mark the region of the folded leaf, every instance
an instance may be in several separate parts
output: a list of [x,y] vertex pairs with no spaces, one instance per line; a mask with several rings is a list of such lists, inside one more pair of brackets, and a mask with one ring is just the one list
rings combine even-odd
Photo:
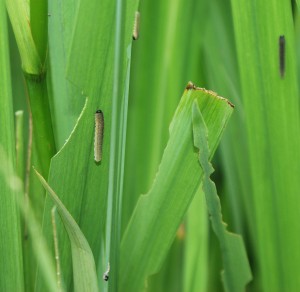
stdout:
[[71,244],[73,265],[74,281],[75,292],[85,291],[90,292],[94,292],[98,291],[96,269],[93,255],[89,245],[85,237],[76,222],[55,193],[47,183],[43,177],[35,170],[37,176],[52,200],[56,206],[69,237]]
[[240,291],[245,291],[245,286],[252,278],[250,267],[248,261],[244,244],[241,236],[231,233],[226,230],[226,224],[222,221],[221,206],[214,182],[210,179],[210,175],[214,172],[214,170],[209,160],[211,156],[208,144],[208,130],[206,126],[202,115],[197,104],[194,100],[193,109],[193,124],[194,144],[199,150],[199,162],[204,173],[203,178],[203,188],[206,198],[207,207],[210,217],[213,229],[218,238],[222,251],[224,266],[223,279],[225,291],[231,292]]
[[232,105],[224,98],[219,97],[214,93],[197,87],[189,83],[178,106],[170,127],[170,136],[155,180],[150,191],[145,195],[141,196],[130,220],[121,243],[120,268],[120,291],[140,291],[147,276],[156,273],[159,269],[175,236],[177,230],[200,183],[202,172],[199,166],[193,142],[192,121],[192,105],[195,100],[201,109],[210,133],[209,142],[212,150],[211,157],[219,142],[224,129],[233,109]]

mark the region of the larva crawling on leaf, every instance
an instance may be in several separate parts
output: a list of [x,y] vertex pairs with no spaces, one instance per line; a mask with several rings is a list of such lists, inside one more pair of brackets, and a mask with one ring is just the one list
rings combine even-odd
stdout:
[[137,40],[139,38],[140,22],[140,12],[136,11],[135,14],[135,18],[133,32],[133,40]]
[[95,114],[95,124],[94,151],[94,159],[96,162],[100,162],[102,159],[102,146],[103,142],[104,124],[104,118],[103,113],[101,110],[97,110]]
[[281,78],[283,78],[285,74],[285,39],[284,35],[281,35],[279,38],[279,60],[280,74]]

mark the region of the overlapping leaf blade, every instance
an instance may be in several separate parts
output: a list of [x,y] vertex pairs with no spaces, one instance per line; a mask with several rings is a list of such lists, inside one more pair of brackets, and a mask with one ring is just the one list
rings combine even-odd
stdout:
[[61,219],[68,234],[71,245],[74,277],[74,290],[79,292],[80,291],[98,291],[98,287],[96,271],[95,263],[94,259],[93,254],[87,241],[79,227],[74,219],[62,203],[59,198],[47,183],[43,177],[35,170],[36,174],[40,181],[43,186],[48,193],[55,204],[60,215]]
[[194,151],[192,132],[192,106],[194,99],[198,102],[209,129],[209,142],[213,155],[232,110],[232,106],[224,99],[219,97],[214,93],[201,89],[194,89],[190,87],[184,93],[170,126],[170,137],[154,182],[151,189],[146,195],[142,195],[138,202],[124,235],[121,246],[120,283],[121,291],[140,291],[144,284],[145,279],[150,275],[158,271],[174,238],[177,229],[198,187],[202,173],[197,162],[197,155]]
[[208,144],[208,131],[202,115],[196,102],[194,102],[192,112],[193,110],[193,124],[194,144],[199,150],[199,162],[203,171],[203,190],[205,194],[207,206],[213,229],[218,238],[222,253],[224,265],[223,278],[225,291],[245,291],[246,286],[252,278],[244,244],[241,236],[231,233],[226,230],[226,226],[222,219],[221,207],[219,198],[217,194],[216,187],[210,177],[214,170],[209,160],[211,155]]
[[[115,81],[114,70],[114,53],[117,47],[115,41],[115,19],[116,3],[109,1],[98,2],[94,1],[67,2],[71,8],[78,7],[71,40],[69,37],[63,44],[71,49],[61,48],[59,56],[50,53],[51,63],[56,62],[64,65],[67,72],[67,78],[78,88],[76,96],[86,96],[86,103],[69,138],[57,155],[53,158],[50,166],[49,183],[60,195],[61,200],[79,225],[90,245],[97,263],[104,262],[99,260],[99,255],[105,241],[105,226],[107,211],[107,197],[111,144],[111,131],[113,107],[112,102],[113,92],[117,81],[119,89],[119,99],[117,112],[127,111],[126,104],[127,88],[130,60],[130,46],[132,39],[132,28],[137,1],[130,1],[121,9],[127,24],[122,24],[121,38],[120,57],[119,61],[124,65],[118,69],[120,78]],[[94,162],[93,146],[94,140],[94,114],[97,109],[101,109],[104,114],[105,127],[104,131],[103,158],[99,165]],[[72,276],[70,250],[68,239],[63,233],[62,226],[58,226],[58,231],[61,253],[62,275],[68,289],[72,289],[71,280]],[[63,98],[68,99],[75,89],[69,84],[56,78],[52,78],[54,88],[53,92],[56,106],[59,106],[59,88],[63,89]],[[50,211],[52,207],[51,201],[47,198],[44,214],[43,230],[50,243],[51,229]],[[59,18],[58,22],[63,23],[64,19],[68,19],[68,29],[71,25],[67,9],[61,10],[57,1],[50,14]],[[121,126],[123,133],[117,137],[124,136],[126,116],[117,115],[117,121],[113,120],[117,127]],[[116,173],[122,173],[122,157],[116,157],[116,149],[112,149],[115,160],[114,168],[118,169]],[[61,142],[67,135],[62,130],[55,134]],[[39,276],[36,288],[40,291],[44,291],[43,284]],[[98,267],[100,275],[106,270],[107,263]],[[115,175],[116,185],[121,185],[120,177]],[[74,115],[78,110],[79,102],[69,116]],[[61,40],[66,33],[66,28],[62,26]],[[70,104],[70,100],[62,104],[65,109]],[[56,124],[57,128],[64,119],[57,119]],[[112,264],[111,273],[116,268]],[[63,77],[61,69],[58,76]],[[65,128],[70,128],[71,123]],[[111,216],[117,216],[114,212]],[[67,57],[63,54],[68,53]],[[52,36],[53,40],[57,39]]]

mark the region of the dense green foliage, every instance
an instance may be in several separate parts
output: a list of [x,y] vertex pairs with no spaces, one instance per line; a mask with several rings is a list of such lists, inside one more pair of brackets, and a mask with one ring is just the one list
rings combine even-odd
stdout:
[[[298,176],[300,172],[299,67],[300,23],[298,1],[194,0],[101,0],[2,0],[0,10],[0,105],[0,162],[0,291],[145,291],[244,291],[246,286],[247,291],[295,292],[299,289],[300,241]],[[100,108],[104,115],[104,136],[101,163],[94,162],[94,114]],[[132,40],[136,11],[140,11],[139,40]],[[211,178],[213,170],[210,161],[215,153],[216,174]],[[280,56],[279,36],[286,41]],[[52,205],[56,205],[57,215],[53,220]],[[193,86],[190,81],[213,92]],[[110,279],[103,281],[104,273]]]

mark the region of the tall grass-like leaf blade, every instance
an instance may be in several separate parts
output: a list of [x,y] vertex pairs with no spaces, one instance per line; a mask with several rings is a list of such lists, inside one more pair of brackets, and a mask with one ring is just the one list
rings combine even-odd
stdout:
[[85,237],[76,222],[60,200],[56,194],[41,175],[35,170],[35,172],[44,188],[50,196],[56,206],[69,237],[71,243],[72,255],[74,278],[74,288],[75,292],[85,291],[90,292],[97,292],[98,288],[96,270],[94,259],[91,249]]
[[72,42],[73,29],[76,24],[76,15],[78,0],[64,1],[54,0],[48,2],[49,10],[48,22],[49,38],[49,74],[47,75],[48,79],[49,96],[52,103],[52,111],[53,125],[56,143],[58,150],[62,147],[76,123],[85,102],[85,97],[79,88],[66,77],[66,67],[68,62],[68,58]]
[[200,186],[188,210],[185,222],[185,243],[183,272],[184,274],[183,291],[188,292],[204,292],[208,291],[209,255],[209,248],[208,227],[209,229],[207,211],[204,194]]
[[128,125],[126,152],[126,157],[124,187],[124,196],[122,214],[122,227],[125,228],[140,194],[145,192],[150,188],[160,162],[164,148],[168,140],[168,127],[181,96],[183,88],[190,79],[200,84],[201,76],[199,72],[202,62],[199,55],[199,43],[203,39],[196,36],[201,35],[206,21],[202,13],[207,10],[205,1],[166,0],[166,1],[155,0],[153,1],[141,1],[139,9],[141,13],[140,18],[140,39],[133,43],[132,65],[131,74],[129,100]]
[[[201,45],[204,39],[203,33],[207,24],[208,1],[163,0],[165,1],[155,0],[151,1],[140,1],[139,9],[140,13],[140,36],[138,40],[133,42],[132,63],[129,98],[128,121],[124,178],[124,194],[122,204],[122,231],[124,231],[140,195],[148,191],[155,177],[166,144],[168,140],[168,127],[179,102],[182,91],[188,80],[193,80],[198,84],[202,84],[202,69],[204,62],[201,52]],[[180,239],[181,243],[174,243],[175,252],[171,249],[164,263],[160,273],[148,279],[148,292],[173,291],[181,291],[183,280],[177,274],[184,275],[183,265],[175,265],[182,255],[186,255],[187,246],[184,239]]]
[[16,39],[22,62],[22,67],[24,72],[28,74],[37,74],[41,73],[42,69],[42,63],[37,51],[32,35],[30,25],[29,16],[27,13],[26,5],[25,1],[19,0],[6,0],[6,5],[7,9],[14,32]]
[[[55,291],[57,287],[56,282],[54,265],[52,265],[51,256],[46,242],[41,232],[41,227],[35,215],[31,204],[26,199],[24,195],[24,186],[22,181],[14,169],[12,161],[9,158],[1,144],[0,146],[0,159],[2,162],[0,166],[0,171],[1,177],[5,182],[7,188],[10,189],[14,197],[16,205],[20,211],[27,227],[26,231],[31,237],[35,239],[33,242],[33,249],[32,253],[35,257],[41,268],[41,274],[49,291]],[[11,280],[11,278],[2,276],[1,280],[2,288],[6,283],[5,278],[9,279],[10,286],[5,287],[4,291],[8,291],[12,286],[17,286],[23,291],[20,287],[20,283]],[[7,270],[9,265],[9,261],[5,261]],[[15,268],[14,279],[16,279],[16,265]],[[25,290],[30,288],[26,286]],[[29,287],[33,284],[34,283],[30,283]],[[4,254],[2,257],[5,259]],[[25,271],[26,266],[24,268]],[[21,285],[23,285],[22,281]]]
[[229,292],[245,291],[246,284],[252,279],[252,277],[242,237],[229,232],[226,230],[226,226],[222,219],[221,207],[219,198],[217,194],[216,187],[210,178],[210,177],[214,170],[209,160],[211,156],[208,144],[208,131],[205,123],[197,103],[194,101],[193,108],[193,124],[194,144],[197,149],[199,149],[199,162],[203,171],[203,189],[206,197],[206,201],[208,210],[212,224],[212,227],[218,238],[221,248],[223,257],[224,267],[223,278],[225,290]]
[[[252,222],[253,227],[249,236],[249,244],[253,250],[253,264],[256,268],[257,277],[254,277],[254,288],[266,291],[298,291],[300,284],[300,279],[295,272],[300,269],[300,224],[295,224],[299,219],[299,207],[300,203],[299,190],[300,155],[299,92],[296,65],[295,38],[291,2],[279,1],[262,2],[255,0],[251,2],[232,0],[232,11],[242,99],[245,116],[245,128],[248,150],[243,149],[244,155],[248,155],[252,192],[251,197],[253,202],[247,220]],[[284,79],[280,75],[279,36],[285,36],[285,70]]]
[[[13,108],[9,59],[8,34],[7,19],[5,5],[5,1],[0,1],[0,61],[1,65],[0,70],[0,84],[1,88],[0,97],[1,108],[0,121],[0,128],[1,146],[6,156],[1,158],[1,167],[4,171],[0,176],[1,201],[0,208],[0,254],[1,258],[0,265],[0,291],[18,291],[22,292],[24,289],[24,283],[22,255],[21,233],[19,211],[16,204],[15,196],[19,195],[18,191],[7,184],[4,173],[9,171],[10,167],[16,167],[16,153],[14,131]],[[7,163],[9,162],[13,165],[11,166]]]
[[195,88],[190,82],[178,106],[170,127],[170,137],[161,162],[160,167],[150,191],[139,199],[133,214],[122,239],[121,248],[120,271],[120,291],[140,291],[148,275],[157,273],[174,238],[178,227],[200,183],[202,172],[199,167],[193,143],[192,126],[192,105],[195,99],[199,104],[210,133],[209,142],[212,150],[210,159],[220,141],[221,135],[234,108],[226,100],[219,97],[214,93],[203,89]]
[[[57,100],[61,98],[59,90],[62,87],[62,94],[65,99],[75,91],[73,84],[77,89],[76,95],[86,97],[86,103],[77,122],[71,134],[60,131],[56,135],[61,142],[64,137],[69,137],[67,141],[51,161],[48,183],[61,195],[61,200],[79,225],[89,242],[97,263],[105,262],[104,266],[98,266],[99,273],[103,274],[107,266],[107,261],[99,260],[100,250],[104,251],[106,258],[109,251],[103,246],[105,242],[105,228],[107,209],[108,171],[109,173],[111,127],[112,119],[112,98],[114,87],[114,78],[113,74],[115,42],[115,2],[107,1],[93,1],[79,1],[75,6],[64,4],[63,14],[58,3],[50,6],[54,8],[50,13],[49,21],[51,22],[51,17],[60,17],[55,23],[56,27],[48,25],[57,31],[58,21],[62,24],[61,29],[67,29],[63,25],[64,18],[68,19],[68,29],[70,27],[69,9],[77,8],[75,12],[74,30],[72,36],[66,33],[65,50],[60,46],[59,58],[56,62],[61,63],[65,66],[68,82],[71,80],[72,86],[62,81],[58,82],[56,77],[52,78],[54,86],[53,97],[58,108],[61,103]],[[122,68],[118,82],[120,87],[118,106],[125,112],[117,112],[117,125],[124,129],[126,117],[126,100],[129,77],[130,54],[132,37],[132,30],[137,1],[133,0],[125,4],[124,10],[126,25],[122,24],[121,60]],[[103,140],[103,157],[100,164],[96,164],[94,160],[94,113],[101,108],[104,115],[105,125]],[[63,276],[67,289],[71,289],[72,272],[70,268],[71,259],[68,239],[58,224],[58,234],[61,252],[61,263]],[[51,243],[52,230],[50,217],[51,201],[47,198],[42,229]],[[121,151],[112,153],[116,160],[116,164],[119,168],[118,173],[122,174],[122,161],[117,156]],[[38,275],[37,280],[38,291],[44,291],[43,283]],[[63,108],[68,108],[72,101],[61,102]],[[124,130],[122,135],[117,132],[118,136],[122,142],[125,136]],[[51,63],[55,62],[55,56],[50,52]],[[59,127],[58,121],[63,123],[64,119],[56,119],[56,127]],[[77,113],[79,101],[71,115]],[[121,179],[116,177],[118,186],[122,185]],[[111,273],[115,270],[115,265],[111,265]],[[74,121],[73,119],[65,129],[70,127]],[[55,41],[52,31],[50,40]],[[59,76],[63,77],[63,72],[59,70]],[[50,42],[50,48],[54,48],[54,44]],[[57,113],[61,113],[63,109],[59,109]],[[50,71],[53,76],[55,71]],[[72,194],[76,194],[75,199]]]

